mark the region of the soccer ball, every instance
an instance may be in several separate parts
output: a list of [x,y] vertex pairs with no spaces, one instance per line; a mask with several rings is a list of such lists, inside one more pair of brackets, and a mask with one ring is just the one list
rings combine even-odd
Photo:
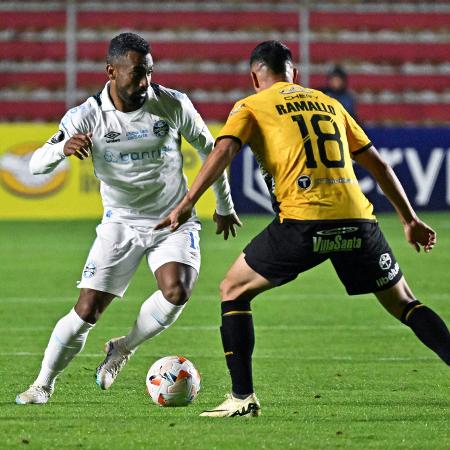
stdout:
[[150,368],[147,374],[146,383],[148,392],[153,401],[160,406],[185,406],[192,402],[196,397],[200,389],[200,377],[199,373],[193,364],[187,359],[181,356],[167,356],[156,361]]

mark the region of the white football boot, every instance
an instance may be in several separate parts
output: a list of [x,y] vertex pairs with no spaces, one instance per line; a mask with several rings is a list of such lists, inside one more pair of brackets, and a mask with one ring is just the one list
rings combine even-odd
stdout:
[[109,389],[114,382],[122,368],[123,368],[128,361],[130,357],[134,352],[128,351],[122,343],[123,337],[113,338],[105,344],[104,350],[107,354],[103,362],[98,367],[96,370],[96,382],[103,390]]
[[22,393],[17,395],[15,400],[17,404],[23,405],[26,404],[43,404],[47,403],[54,391],[54,386],[49,386],[31,385],[28,389]]
[[245,417],[247,418],[260,416],[261,412],[260,404],[255,394],[253,393],[244,399],[235,398],[232,394],[226,394],[226,400],[215,408],[210,410],[206,410],[199,415],[205,417]]

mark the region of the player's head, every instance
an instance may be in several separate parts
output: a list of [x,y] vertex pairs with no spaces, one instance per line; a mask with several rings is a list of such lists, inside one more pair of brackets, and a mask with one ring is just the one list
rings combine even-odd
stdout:
[[297,70],[293,67],[292,54],[289,48],[284,44],[278,41],[272,40],[263,42],[256,46],[252,52],[250,58],[250,68],[254,86],[257,92],[261,90],[265,89],[275,82],[282,81],[295,82],[297,78]]
[[121,106],[126,110],[130,110],[138,109],[145,101],[150,81],[153,68],[153,62],[150,52],[150,45],[140,36],[133,33],[123,33],[114,37],[110,42],[107,57],[107,73],[110,80],[110,92],[114,100],[115,96],[122,105],[115,105],[116,107]]

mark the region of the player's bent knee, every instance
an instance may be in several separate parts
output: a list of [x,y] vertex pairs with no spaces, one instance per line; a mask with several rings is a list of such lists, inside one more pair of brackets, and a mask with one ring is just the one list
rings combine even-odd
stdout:
[[88,323],[95,324],[98,320],[100,318],[101,312],[96,308],[91,305],[84,303],[82,303],[78,302],[75,306],[75,311],[81,319]]
[[236,286],[227,278],[225,278],[220,284],[219,289],[220,287],[220,295],[222,300],[234,300],[234,296],[236,295]]
[[105,293],[90,289],[82,289],[78,300],[74,308],[79,317],[86,322],[93,324],[97,322],[104,311],[114,298],[114,294]]
[[253,291],[248,289],[247,285],[237,284],[232,282],[232,280],[225,278],[220,285],[220,295],[222,301],[239,300],[250,300],[256,295]]
[[171,303],[175,305],[182,305],[186,303],[189,299],[191,295],[192,290],[186,286],[180,281],[176,283],[170,284],[169,286],[161,287],[161,291],[165,299]]

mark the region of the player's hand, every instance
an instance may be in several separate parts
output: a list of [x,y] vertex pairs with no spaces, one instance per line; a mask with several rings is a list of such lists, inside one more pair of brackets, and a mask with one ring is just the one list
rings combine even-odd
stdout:
[[234,213],[227,215],[219,215],[216,211],[213,216],[213,219],[216,224],[216,234],[224,233],[224,240],[227,240],[230,232],[233,237],[236,237],[236,225],[240,227],[243,226],[238,216]]
[[193,204],[189,201],[184,198],[180,204],[165,218],[155,226],[155,231],[169,226],[171,231],[175,231],[190,218],[192,214]]
[[64,147],[63,151],[66,156],[74,156],[79,159],[82,160],[88,157],[92,149],[92,133],[85,134],[76,134],[66,141]]
[[424,222],[423,222],[418,218],[404,224],[404,230],[405,236],[407,240],[413,247],[419,253],[421,245],[426,253],[432,250],[437,241],[436,232]]

